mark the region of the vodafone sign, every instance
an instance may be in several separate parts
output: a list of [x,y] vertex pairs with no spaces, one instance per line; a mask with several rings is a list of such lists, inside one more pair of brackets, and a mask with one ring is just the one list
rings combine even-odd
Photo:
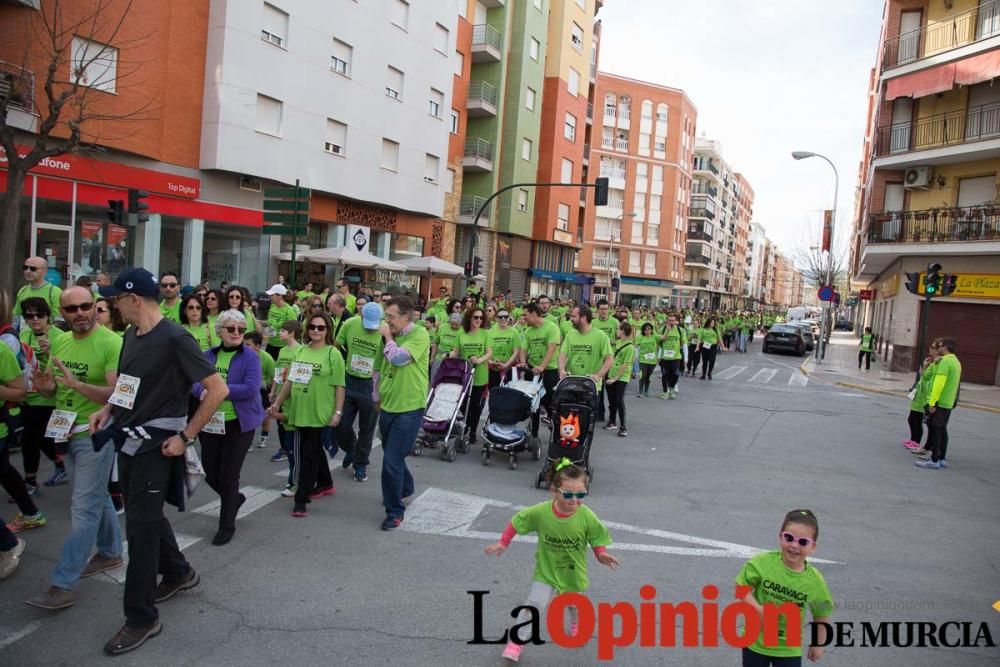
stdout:
[[[193,178],[124,165],[119,163],[101,161],[75,154],[68,154],[44,159],[29,172],[33,174],[53,176],[114,187],[143,189],[149,192],[190,199],[197,199],[200,193],[200,180]],[[7,169],[7,159],[5,151],[0,147],[0,169]],[[18,146],[19,154],[24,155],[31,149],[25,146]]]

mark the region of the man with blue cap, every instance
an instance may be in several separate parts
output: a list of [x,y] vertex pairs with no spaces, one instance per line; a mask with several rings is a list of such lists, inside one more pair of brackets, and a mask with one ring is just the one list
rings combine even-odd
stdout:
[[[336,346],[344,352],[346,389],[342,418],[336,429],[336,440],[345,453],[342,467],[347,468],[353,464],[355,481],[364,483],[368,478],[366,474],[378,415],[377,387],[379,382],[384,342],[380,332],[383,316],[382,306],[375,301],[362,306],[361,317],[350,318],[344,322],[337,335]],[[355,417],[358,422],[358,433],[353,432]]]

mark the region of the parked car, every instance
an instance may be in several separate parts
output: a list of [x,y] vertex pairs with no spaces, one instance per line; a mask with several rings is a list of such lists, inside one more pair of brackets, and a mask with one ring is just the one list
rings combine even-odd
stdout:
[[802,327],[791,324],[773,324],[764,338],[762,352],[767,353],[779,350],[791,351],[800,356],[805,355],[807,348]]
[[840,331],[852,331],[854,326],[852,322],[846,319],[838,319],[835,324],[835,330]]
[[800,330],[805,346],[805,351],[810,351],[814,350],[816,341],[818,337],[818,332],[814,333],[812,325],[808,322],[793,322],[788,325]]

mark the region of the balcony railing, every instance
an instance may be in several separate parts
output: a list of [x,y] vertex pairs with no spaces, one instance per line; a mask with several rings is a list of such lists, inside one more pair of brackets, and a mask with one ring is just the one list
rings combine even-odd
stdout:
[[623,138],[619,138],[615,140],[615,150],[622,152],[628,152],[628,140]]
[[715,212],[706,208],[701,207],[697,207],[691,206],[689,209],[689,217],[702,218],[715,219]]
[[691,193],[694,194],[707,194],[716,198],[718,197],[718,189],[712,186],[703,181],[697,181],[692,184]]
[[592,122],[594,114],[594,104],[588,102],[586,110],[586,119]]
[[699,171],[709,171],[718,176],[719,171],[717,167],[711,162],[706,160],[698,160],[696,159],[694,163],[694,170]]
[[591,63],[593,64],[590,64],[590,80],[592,81],[596,80],[597,68],[596,64]]
[[484,81],[474,81],[469,85],[468,100],[476,100],[488,104],[495,108],[498,102],[498,93],[496,88],[489,83]]
[[602,164],[600,171],[600,176],[608,178],[620,179],[624,180],[626,177],[626,173],[625,169],[618,169],[607,167]]
[[6,100],[8,107],[20,110],[29,113],[34,113],[34,76],[32,72],[21,67],[0,61],[0,100]]
[[686,254],[685,259],[686,263],[693,263],[702,264],[708,266],[710,263],[710,258],[701,254],[695,253]]
[[502,34],[497,30],[491,26],[486,24],[481,24],[473,26],[471,46],[489,46],[494,48],[500,50],[502,46]]
[[867,232],[867,242],[871,244],[991,241],[1000,240],[1000,205],[989,204],[981,206],[947,208],[888,213],[871,214],[868,219]]
[[967,110],[945,113],[914,121],[896,124],[878,129],[876,150],[878,156],[884,156],[1000,138],[1000,103],[971,107]]
[[589,162],[591,152],[591,148],[589,144],[583,144],[583,162]]
[[913,62],[1000,34],[1000,1],[983,2],[977,7],[954,15],[885,41],[883,54],[883,68],[888,69]]
[[687,236],[688,241],[704,241],[711,242],[713,238],[711,234],[695,227],[689,229]]
[[[459,215],[463,218],[467,218],[471,223],[480,208],[487,199],[480,196],[464,195],[460,198],[459,207]],[[483,219],[488,221],[490,217],[490,206],[483,211]]]

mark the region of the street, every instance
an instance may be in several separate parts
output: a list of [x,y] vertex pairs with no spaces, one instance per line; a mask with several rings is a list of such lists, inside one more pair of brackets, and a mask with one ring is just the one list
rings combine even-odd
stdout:
[[[994,621],[1000,529],[995,519],[1000,468],[994,456],[996,415],[958,410],[951,424],[951,468],[943,471],[919,470],[899,443],[905,432],[905,402],[895,397],[854,392],[815,380],[797,380],[799,357],[759,354],[759,338],[746,354],[721,354],[713,382],[683,378],[677,401],[628,397],[630,438],[622,439],[598,429],[592,455],[595,477],[587,503],[609,526],[622,567],[615,573],[590,559],[591,599],[639,601],[640,586],[653,584],[659,601],[702,601],[702,586],[716,584],[722,602],[732,598],[732,580],[754,549],[775,549],[782,515],[793,508],[808,507],[820,518],[819,565],[839,607],[834,621]],[[501,532],[515,507],[538,503],[547,495],[531,487],[538,466],[529,457],[513,472],[502,460],[483,468],[475,450],[449,465],[430,452],[409,459],[418,487],[401,530],[389,534],[377,530],[383,514],[377,476],[359,485],[335,462],[336,495],[314,502],[308,519],[292,519],[289,500],[278,496],[286,466],[267,461],[273,447],[247,456],[242,483],[252,498],[243,508],[233,543],[213,548],[212,492],[202,485],[186,514],[169,513],[186,554],[202,577],[200,586],[160,605],[163,633],[122,662],[151,665],[237,665],[349,660],[355,664],[397,664],[402,650],[413,665],[501,665],[500,646],[467,645],[473,635],[471,590],[484,590],[484,636],[499,636],[512,608],[523,603],[531,578],[534,546],[518,537],[500,560],[487,558],[482,549]],[[68,486],[44,490],[38,502],[50,519],[45,528],[24,533],[29,546],[19,573],[3,583],[0,607],[0,665],[106,664],[100,647],[121,623],[121,571],[82,581],[75,607],[51,614],[23,605],[23,599],[44,589],[68,526]],[[822,665],[996,665],[996,649],[830,648]],[[617,651],[616,664],[738,665],[735,648],[632,648]],[[596,664],[595,643],[570,653],[554,645],[528,646],[521,660],[529,664]]]

